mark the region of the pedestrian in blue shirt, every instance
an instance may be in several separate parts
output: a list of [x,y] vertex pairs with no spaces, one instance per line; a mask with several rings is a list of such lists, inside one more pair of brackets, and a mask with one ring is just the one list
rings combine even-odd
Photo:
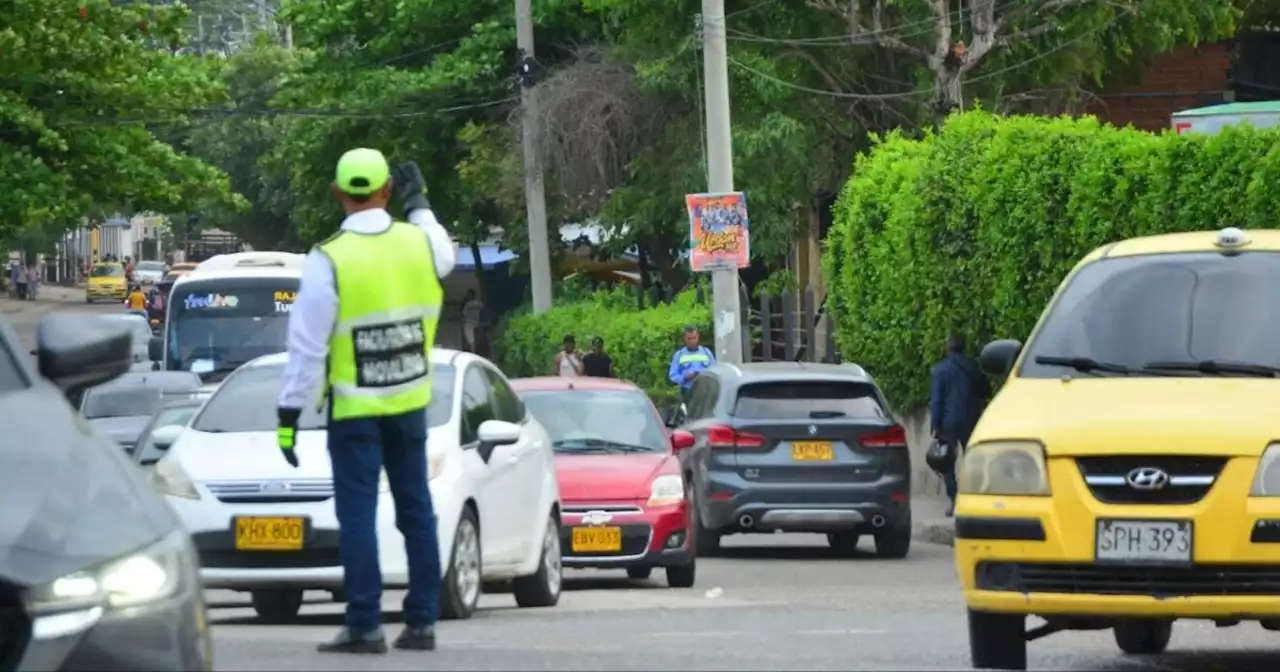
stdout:
[[715,356],[710,349],[700,345],[700,332],[695,326],[687,326],[684,331],[684,347],[677,349],[672,358],[669,369],[668,376],[669,380],[680,387],[682,401],[688,402],[690,391],[698,375],[716,362]]
[[[946,356],[932,368],[930,411],[933,435],[937,439],[951,444],[953,455],[958,456],[967,444],[974,429],[991,394],[990,384],[976,361],[965,353],[965,337],[957,332],[951,334],[946,343]],[[957,491],[955,470],[953,466],[940,474],[951,503],[946,515],[953,515]]]

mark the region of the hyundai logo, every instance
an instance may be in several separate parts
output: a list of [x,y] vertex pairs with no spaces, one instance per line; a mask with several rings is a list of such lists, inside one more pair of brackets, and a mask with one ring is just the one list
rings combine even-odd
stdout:
[[289,487],[287,483],[274,481],[263,483],[259,489],[263,492],[268,492],[277,493],[289,490]]
[[814,425],[810,425],[808,428],[808,433],[811,435],[816,435],[818,432],[818,428]]
[[1170,478],[1166,472],[1158,468],[1152,467],[1141,467],[1131,470],[1126,477],[1126,481],[1132,489],[1146,491],[1152,491],[1161,489],[1168,485]]

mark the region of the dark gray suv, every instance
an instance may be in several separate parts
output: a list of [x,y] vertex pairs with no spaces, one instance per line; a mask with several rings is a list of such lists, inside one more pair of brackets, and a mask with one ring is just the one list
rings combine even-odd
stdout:
[[697,438],[687,463],[686,479],[692,483],[698,554],[714,555],[724,534],[786,532],[825,533],[833,549],[844,554],[852,554],[861,535],[872,534],[879,557],[902,558],[908,554],[912,533],[910,502],[910,462],[904,429],[894,421],[884,396],[869,375],[859,365],[775,362],[738,365],[718,364],[703,372],[694,384],[681,426]]

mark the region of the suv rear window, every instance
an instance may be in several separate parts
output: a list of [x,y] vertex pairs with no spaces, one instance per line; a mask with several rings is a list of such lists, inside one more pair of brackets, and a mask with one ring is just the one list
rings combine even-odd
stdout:
[[787,381],[744,385],[739,391],[732,415],[743,418],[804,419],[819,417],[844,417],[862,419],[887,420],[888,416],[881,404],[874,387],[863,383],[820,381]]

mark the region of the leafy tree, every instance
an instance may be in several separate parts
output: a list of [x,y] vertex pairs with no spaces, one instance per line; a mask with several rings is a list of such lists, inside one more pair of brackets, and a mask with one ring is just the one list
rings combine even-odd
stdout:
[[156,131],[187,123],[192,112],[216,102],[224,92],[201,61],[176,53],[187,12],[183,6],[122,5],[104,0],[12,0],[5,4],[5,24],[0,30],[0,193],[0,239],[28,226],[62,228],[88,213],[93,206],[162,210],[175,209],[195,199],[234,203],[226,175],[197,159],[184,155],[156,137]]
[[290,172],[273,153],[298,125],[298,118],[278,113],[268,105],[297,63],[296,53],[261,36],[257,43],[234,53],[220,64],[220,77],[225,83],[233,109],[229,114],[216,116],[193,127],[185,144],[194,155],[223,170],[230,176],[232,188],[248,200],[249,208],[241,209],[214,206],[204,214],[204,219],[220,228],[231,232],[258,249],[297,248],[298,236],[292,217],[296,202],[290,184]]

